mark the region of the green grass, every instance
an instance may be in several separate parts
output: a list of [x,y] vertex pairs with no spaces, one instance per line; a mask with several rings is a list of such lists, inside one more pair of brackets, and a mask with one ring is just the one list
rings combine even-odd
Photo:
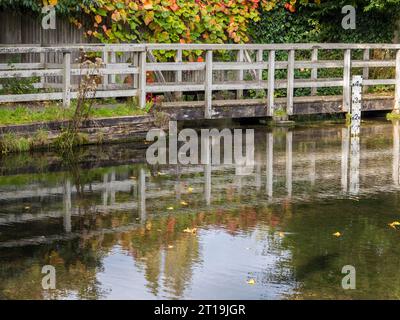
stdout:
[[[33,123],[38,122],[43,122],[67,120],[71,119],[75,110],[75,106],[65,109],[59,104],[51,104],[51,105],[40,107],[41,108],[35,107],[20,106],[12,107],[4,107],[0,106],[0,125],[16,125]],[[109,107],[105,106],[93,107],[90,113],[90,118],[102,118],[124,116],[145,115],[146,111],[138,108],[132,103],[127,103]]]

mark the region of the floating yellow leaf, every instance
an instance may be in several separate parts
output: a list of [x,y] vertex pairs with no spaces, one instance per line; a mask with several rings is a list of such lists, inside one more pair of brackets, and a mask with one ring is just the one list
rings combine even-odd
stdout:
[[279,236],[282,238],[286,235],[282,232],[279,232]]
[[183,232],[187,233],[196,234],[197,232],[197,228],[185,228],[187,229],[183,230]]
[[195,190],[191,187],[189,187],[188,190],[189,193],[191,193]]
[[29,210],[30,208],[31,207],[27,206],[26,205],[25,210]]
[[255,285],[256,281],[253,279],[251,279],[246,282],[250,285]]
[[165,176],[166,174],[167,173],[158,172],[157,175],[160,176]]
[[169,245],[168,248],[171,249],[175,247],[173,245]]
[[400,226],[400,222],[396,221],[395,221],[391,223],[390,222],[389,226],[394,229],[397,229],[396,226]]
[[336,237],[341,237],[341,233],[339,232],[337,232],[332,235]]
[[186,206],[188,205],[188,203],[184,201],[181,201],[181,205]]
[[99,25],[102,21],[102,17],[100,15],[96,15],[95,18],[95,20]]
[[168,207],[167,210],[174,210],[174,208],[172,207]]

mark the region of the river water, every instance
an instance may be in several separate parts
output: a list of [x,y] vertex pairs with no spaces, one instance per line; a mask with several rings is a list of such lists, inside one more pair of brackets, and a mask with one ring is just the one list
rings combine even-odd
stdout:
[[[145,160],[146,144],[125,144],[87,147],[78,151],[73,159],[63,160],[55,153],[49,152],[4,156],[0,157],[0,299],[310,299],[400,299],[400,278],[398,274],[400,263],[400,230],[390,223],[400,220],[400,178],[399,174],[400,140],[399,125],[384,121],[366,121],[362,127],[360,140],[351,141],[345,126],[330,125],[285,129],[255,128],[255,169],[245,173],[236,166],[179,165],[149,166]],[[53,266],[56,273],[56,290],[45,290],[42,285],[42,267]],[[354,266],[356,274],[356,290],[343,290],[343,266]]]

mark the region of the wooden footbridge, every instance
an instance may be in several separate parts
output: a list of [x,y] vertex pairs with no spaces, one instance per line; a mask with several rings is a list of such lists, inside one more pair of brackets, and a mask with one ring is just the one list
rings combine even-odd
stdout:
[[[140,107],[144,108],[151,96],[163,94],[162,108],[176,119],[255,117],[271,117],[278,111],[286,115],[333,113],[345,113],[351,110],[351,79],[353,75],[362,75],[364,88],[363,111],[399,110],[400,96],[400,44],[215,44],[125,44],[113,45],[87,44],[70,46],[46,47],[29,45],[21,46],[0,46],[0,103],[14,103],[40,101],[61,100],[66,108],[77,95],[77,78],[84,73],[76,58],[83,53],[92,56],[102,57],[103,64],[96,72],[101,78],[96,95],[97,98],[137,97]],[[29,79],[35,92],[6,94],[4,89],[9,85],[10,79]],[[393,94],[379,95],[367,94],[367,88],[375,86],[393,86]],[[322,88],[336,88],[340,95],[323,96],[318,91]],[[373,77],[376,68],[389,70],[385,79]],[[327,70],[335,70],[336,77],[326,77]],[[325,59],[332,51],[338,59]],[[308,74],[308,78],[300,77],[298,71]],[[156,59],[161,56],[168,56],[168,59]],[[256,98],[249,98],[248,91]]]

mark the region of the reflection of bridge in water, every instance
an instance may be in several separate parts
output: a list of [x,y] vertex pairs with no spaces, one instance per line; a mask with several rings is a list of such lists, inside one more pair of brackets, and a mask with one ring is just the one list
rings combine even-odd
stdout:
[[[110,233],[118,233],[137,228],[144,224],[148,216],[166,214],[171,203],[179,203],[182,198],[189,198],[196,202],[195,208],[177,206],[171,213],[177,214],[202,210],[210,210],[221,207],[221,199],[228,202],[227,193],[231,191],[243,201],[230,201],[230,207],[245,205],[267,205],[285,200],[304,201],[312,197],[321,199],[343,197],[355,197],[399,190],[400,178],[399,174],[400,156],[400,127],[397,121],[392,127],[385,125],[366,126],[362,128],[361,139],[352,140],[347,128],[327,128],[322,131],[311,129],[290,131],[284,128],[273,132],[256,133],[256,146],[254,167],[250,171],[234,165],[225,165],[167,166],[158,168],[140,167],[132,177],[128,167],[120,171],[117,166],[106,170],[102,175],[102,180],[97,179],[84,184],[82,189],[75,186],[71,177],[65,179],[53,187],[44,187],[39,183],[35,183],[18,186],[18,192],[8,187],[3,187],[0,191],[0,199],[2,210],[0,217],[0,227],[29,228],[30,224],[49,219],[62,223],[64,232],[59,232],[45,237],[34,235],[18,239],[0,242],[0,247],[11,247],[46,243],[80,237],[81,233],[73,228],[73,220],[83,215],[98,215],[105,216],[122,212],[132,212],[132,221],[124,226],[101,228],[87,232],[84,237]],[[27,212],[21,212],[24,200],[39,204]],[[92,197],[87,205],[80,203],[79,192]],[[368,142],[379,138],[385,140],[378,146]],[[39,203],[53,203],[42,210]],[[393,141],[387,137],[392,129]]]

